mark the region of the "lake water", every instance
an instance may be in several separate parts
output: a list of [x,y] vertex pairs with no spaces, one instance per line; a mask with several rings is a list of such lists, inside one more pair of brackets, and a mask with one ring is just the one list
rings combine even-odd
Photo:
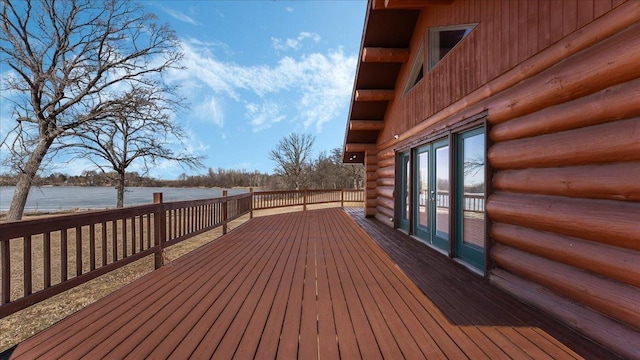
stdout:
[[[26,212],[41,211],[58,211],[70,209],[96,209],[115,208],[116,202],[116,189],[112,187],[84,187],[47,186],[43,187],[32,187],[30,191],[25,209]],[[213,198],[222,196],[223,189],[213,188],[178,188],[156,187],[137,187],[126,189],[124,196],[124,206],[147,204],[153,203],[153,192],[162,192],[164,202]],[[14,187],[0,187],[0,211],[4,212],[8,211],[14,192]],[[233,195],[249,191],[246,189],[229,189],[228,194]]]

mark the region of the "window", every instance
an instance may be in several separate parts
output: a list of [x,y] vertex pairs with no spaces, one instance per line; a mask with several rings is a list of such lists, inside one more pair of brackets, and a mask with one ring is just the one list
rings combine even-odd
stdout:
[[403,95],[410,91],[424,76],[424,55],[423,46],[422,44],[417,52],[413,65],[403,92]]
[[431,29],[429,31],[429,69],[433,68],[439,61],[443,58],[465,37],[475,28],[476,24],[470,24],[466,25],[460,25],[443,27]]

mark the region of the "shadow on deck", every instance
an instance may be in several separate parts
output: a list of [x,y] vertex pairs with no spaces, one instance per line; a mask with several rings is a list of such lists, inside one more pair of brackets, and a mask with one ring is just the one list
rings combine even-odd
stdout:
[[514,299],[425,246],[372,220],[364,219],[361,210],[348,210],[355,221],[343,210],[334,208],[256,218],[217,240],[140,279],[39,333],[12,349],[12,358],[99,358],[285,358],[342,358],[346,359],[407,358],[612,358],[612,354]]
[[580,335],[546,314],[521,302],[497,287],[491,285],[480,276],[470,271],[463,265],[455,262],[425,244],[387,226],[376,219],[366,219],[361,209],[350,208],[346,210],[356,223],[370,236],[405,273],[443,314],[452,325],[462,326],[500,328],[506,337],[513,338],[506,333],[518,333],[520,328],[533,328],[546,333],[584,358],[590,359],[619,358],[607,350]]

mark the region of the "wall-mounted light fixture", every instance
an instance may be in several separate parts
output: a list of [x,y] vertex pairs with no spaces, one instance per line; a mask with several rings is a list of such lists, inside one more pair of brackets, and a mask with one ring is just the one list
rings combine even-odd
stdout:
[[394,137],[394,139],[398,140],[399,139],[399,135],[397,134],[395,134]]

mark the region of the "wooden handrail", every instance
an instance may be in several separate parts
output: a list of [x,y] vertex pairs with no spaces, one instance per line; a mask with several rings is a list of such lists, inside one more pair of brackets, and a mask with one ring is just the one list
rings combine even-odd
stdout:
[[344,207],[344,203],[349,202],[356,202],[360,203],[364,202],[364,191],[361,189],[307,189],[303,190],[267,191],[262,191],[252,192],[253,196],[253,210],[262,210],[282,207],[301,206],[306,209],[307,205],[333,203],[340,203],[341,207]]
[[[152,254],[154,254],[154,265],[156,269],[163,265],[163,250],[167,247],[222,225],[225,234],[228,223],[246,214],[253,216],[253,211],[278,207],[331,203],[364,202],[364,190],[292,190],[288,191],[259,191],[227,196],[216,198],[163,203],[161,193],[154,194],[154,203],[117,209],[94,211],[37,219],[0,223],[0,319],[15,312]],[[36,251],[42,251],[41,263],[34,262]],[[59,264],[55,259],[59,255]]]

